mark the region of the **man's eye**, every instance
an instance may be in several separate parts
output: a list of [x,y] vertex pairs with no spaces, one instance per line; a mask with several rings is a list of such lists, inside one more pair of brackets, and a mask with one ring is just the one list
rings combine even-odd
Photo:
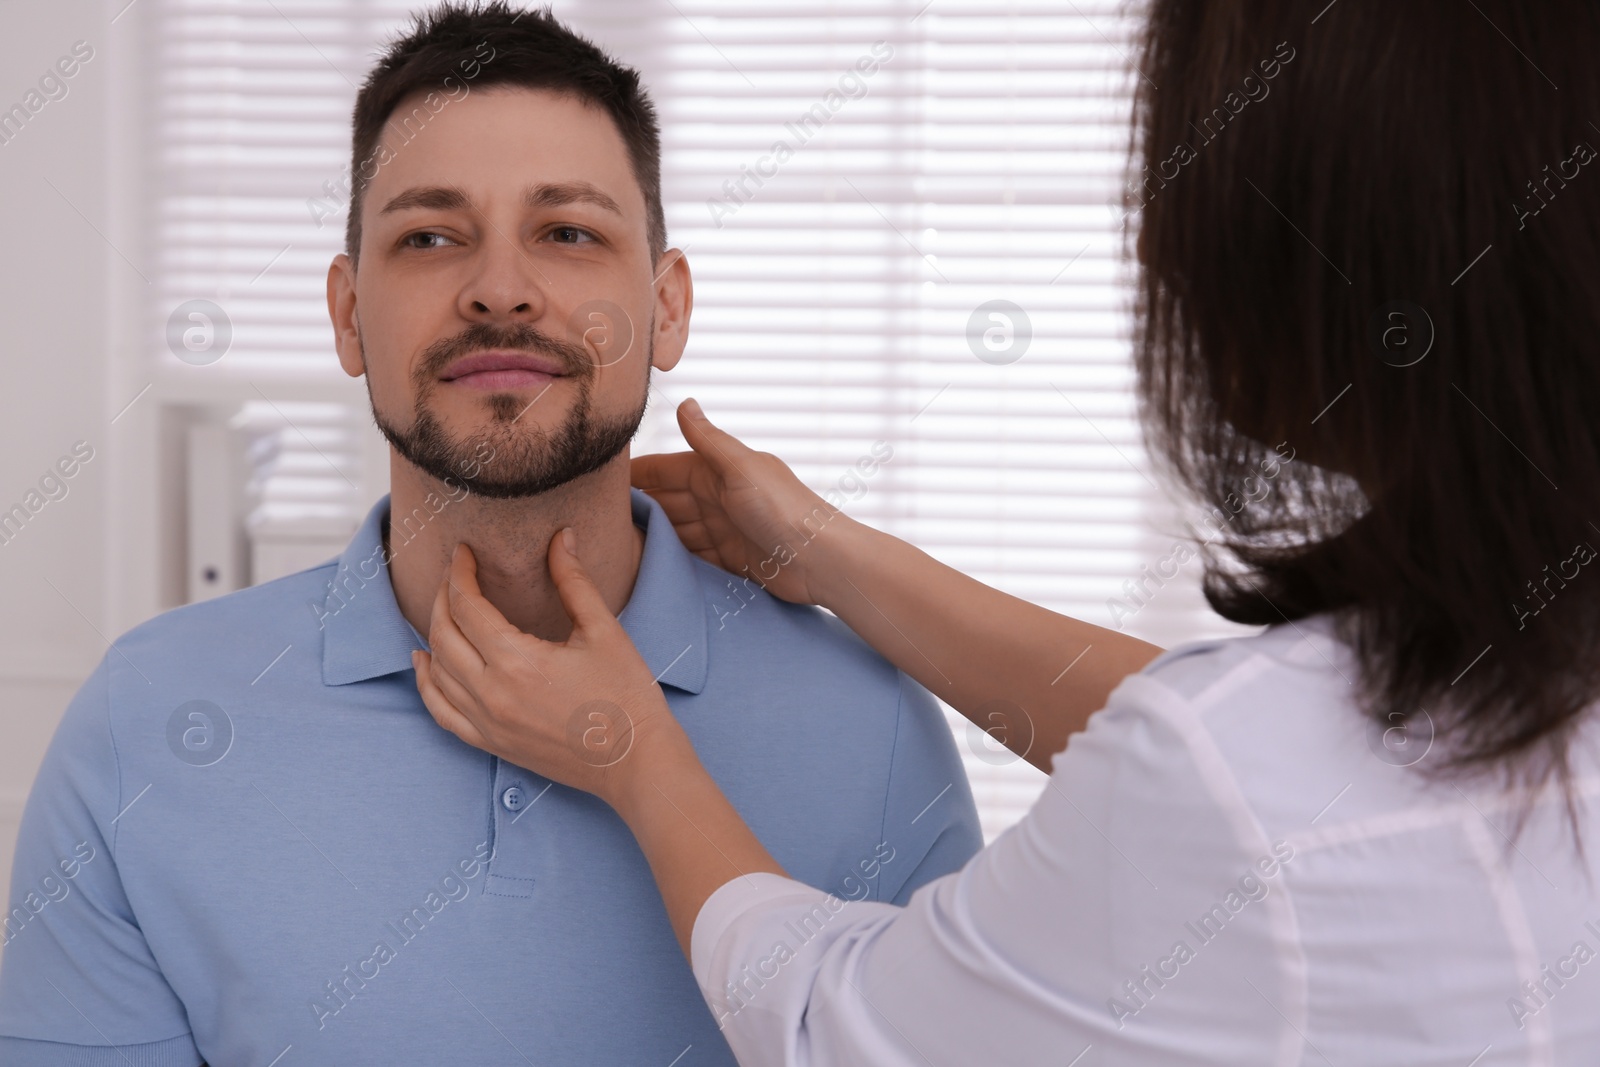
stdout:
[[561,226],[555,228],[549,233],[549,237],[557,243],[581,244],[594,242],[598,239],[590,232],[574,226]]
[[440,244],[417,242],[447,242],[451,239],[441,234],[429,231],[424,231],[407,235],[401,242],[404,247],[423,249],[444,247]]

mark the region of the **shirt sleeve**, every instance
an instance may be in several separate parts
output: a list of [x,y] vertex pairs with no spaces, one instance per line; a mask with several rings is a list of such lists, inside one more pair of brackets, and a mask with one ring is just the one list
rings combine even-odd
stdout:
[[119,773],[109,715],[113,649],[83,685],[65,712],[48,749],[25,808],[14,858],[10,902],[4,925],[4,951],[0,961],[0,1062],[15,1067],[192,1067],[202,1061],[191,1036],[184,1007],[168,984],[146,942],[124,892],[116,856],[117,819],[134,801]]
[[1297,1038],[1289,1021],[1304,998],[1303,973],[1296,970],[1286,862],[1250,815],[1193,714],[1159,684],[1133,676],[1056,759],[1049,785],[1031,812],[959,872],[921,887],[905,908],[874,902],[847,902],[770,873],[735,879],[707,899],[691,935],[692,967],[723,1032],[743,1067],[810,1067],[868,1063],[885,1067],[994,1063],[1064,1067],[1093,1048],[1088,1064],[1170,1065],[1291,1062]]
[[915,680],[899,674],[899,710],[880,841],[874,859],[877,869],[877,888],[871,899],[905,904],[916,889],[944,875],[960,869],[983,845],[981,826],[968,780],[945,717],[936,699]]

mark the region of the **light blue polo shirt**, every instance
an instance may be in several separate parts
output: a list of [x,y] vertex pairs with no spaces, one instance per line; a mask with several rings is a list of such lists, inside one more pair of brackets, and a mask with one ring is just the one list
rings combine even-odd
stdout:
[[[119,638],[70,704],[46,755],[22,820],[0,966],[0,1064],[100,1067],[294,1067],[304,1064],[734,1065],[677,945],[646,863],[626,827],[605,804],[466,745],[434,724],[416,693],[408,653],[424,644],[398,610],[379,550],[388,499],[376,505],[340,560],[242,592],[168,612]],[[782,603],[689,554],[655,501],[633,490],[632,512],[647,536],[635,588],[620,617],[713,776],[778,861],[796,877],[840,896],[905,902],[916,887],[956,869],[982,845],[976,813],[950,733],[933,699],[824,611]],[[746,996],[758,1004],[760,976],[748,976]],[[407,550],[397,524],[394,552]]]

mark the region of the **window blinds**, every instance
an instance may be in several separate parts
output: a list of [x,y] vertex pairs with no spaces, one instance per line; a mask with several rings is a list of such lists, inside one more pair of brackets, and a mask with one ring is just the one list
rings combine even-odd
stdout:
[[[678,369],[658,375],[636,452],[682,449],[671,408],[689,394],[750,445],[782,455],[818,491],[833,490],[850,514],[912,541],[948,563],[1023,598],[1164,644],[1239,630],[1210,615],[1196,592],[1197,567],[1148,580],[1180,530],[1179,512],[1151,482],[1134,419],[1117,189],[1128,140],[1130,14],[1109,0],[872,0],[804,4],[748,0],[574,0],[556,13],[643,74],[661,113],[665,210],[671,243],[686,251],[696,284],[690,347]],[[406,24],[409,5],[380,0],[161,0],[151,30],[159,273],[152,315],[158,383],[171,396],[351,400],[334,358],[322,292],[326,265],[342,244],[353,94],[382,43]],[[1044,779],[951,715],[990,836],[1020,817]],[[176,306],[209,299],[227,315],[232,337],[224,357],[199,367],[172,355],[163,324]]]

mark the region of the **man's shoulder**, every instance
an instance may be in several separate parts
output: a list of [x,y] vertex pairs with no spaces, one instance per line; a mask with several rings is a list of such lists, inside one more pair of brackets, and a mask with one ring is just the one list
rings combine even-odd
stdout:
[[241,644],[252,644],[280,634],[318,630],[318,611],[325,600],[339,561],[330,561],[257,585],[164,611],[128,630],[114,642],[113,651],[132,657],[133,653],[177,656],[194,666],[202,665],[207,655],[219,650],[237,650]]
[[768,655],[805,667],[825,666],[828,677],[849,676],[854,683],[881,686],[885,693],[898,689],[901,678],[898,670],[875,651],[834,614],[816,606],[790,603],[771,595],[755,580],[736,576],[700,558],[692,557],[695,574],[707,608],[707,637],[713,646],[727,645],[740,655],[760,659]]
[[321,647],[316,614],[311,605],[323,603],[336,563],[330,562],[259,585],[167,610],[128,630],[112,642],[64,712],[59,731],[71,740],[57,742],[77,751],[92,751],[111,738],[120,762],[143,761],[146,766],[162,766],[173,721],[190,722],[196,714],[224,720],[290,700],[304,701],[304,685],[321,681],[320,669],[307,669],[305,657],[320,665]]

